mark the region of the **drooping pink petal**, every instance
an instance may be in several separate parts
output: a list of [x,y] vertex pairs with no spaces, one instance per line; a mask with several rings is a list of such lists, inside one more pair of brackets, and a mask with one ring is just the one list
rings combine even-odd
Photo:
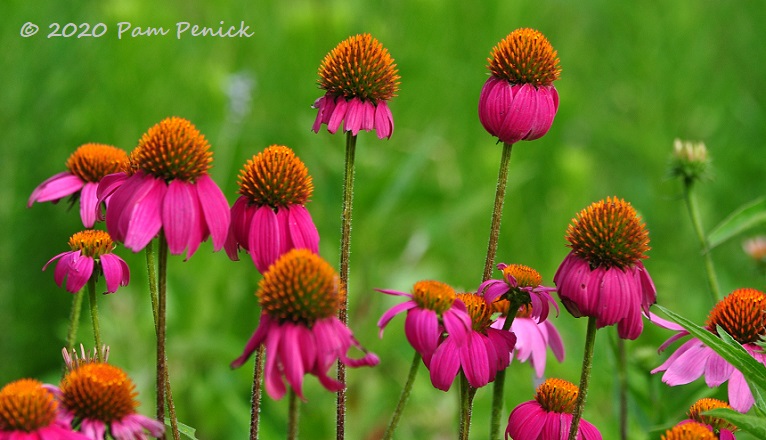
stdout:
[[73,251],[66,251],[59,254],[58,254],[52,258],[43,266],[42,271],[45,271],[50,264],[54,261],[63,257],[64,255],[69,254]]
[[114,293],[121,286],[126,286],[129,282],[129,269],[126,262],[119,257],[113,254],[105,254],[100,257],[100,262],[104,276],[107,288],[107,293]]
[[282,334],[282,339],[279,348],[279,353],[276,354],[280,360],[286,380],[290,385],[295,393],[303,400],[305,400],[302,391],[302,387],[303,377],[305,373],[304,366],[304,362],[300,348],[300,344],[299,333],[296,325],[289,322],[281,324]]
[[436,348],[441,334],[439,327],[438,317],[435,311],[416,307],[410,309],[407,314],[405,321],[405,334],[408,340],[415,350],[423,356],[430,356]]
[[462,346],[466,342],[471,331],[471,318],[465,311],[453,306],[442,314],[442,321],[447,332],[453,339],[458,347]]
[[278,238],[279,246],[279,255],[282,255],[295,247],[293,244],[290,234],[289,225],[289,209],[280,207],[276,212]]
[[546,413],[535,400],[522,403],[513,409],[509,417],[508,425],[506,429],[506,439],[509,435],[513,440],[539,440],[546,420]]
[[44,202],[57,200],[80,191],[85,183],[81,178],[75,175],[70,172],[66,171],[54,175],[47,179],[35,188],[29,198],[27,206],[31,207],[34,202]]
[[162,223],[164,230],[170,253],[174,255],[178,255],[182,254],[189,244],[189,239],[200,220],[199,219],[198,204],[194,192],[194,187],[190,184],[179,179],[174,179],[169,183],[162,205]]
[[488,383],[493,372],[494,362],[490,363],[491,360],[496,361],[496,359],[491,359],[486,344],[484,340],[485,336],[477,332],[472,332],[466,344],[458,349],[460,363],[463,371],[470,385],[476,388],[480,388]]
[[266,361],[264,369],[265,385],[266,390],[270,397],[276,400],[281,399],[286,392],[286,388],[282,378],[282,369],[280,365],[279,353],[281,348],[282,326],[275,323],[266,336],[265,346],[266,356]]
[[[70,251],[57,255],[54,259],[60,256],[61,257],[58,262],[55,268],[54,273],[54,280],[59,287],[63,287],[63,283],[69,272],[73,261],[73,258],[77,255],[79,255],[80,251]],[[52,259],[48,264],[54,260]]]
[[383,338],[382,337],[384,328],[391,320],[396,315],[403,312],[411,309],[418,306],[414,301],[406,301],[406,302],[398,304],[394,306],[389,309],[382,315],[377,324],[379,328],[379,337]]
[[[135,252],[142,250],[158,233],[162,226],[161,211],[162,202],[166,193],[167,187],[164,181],[149,176],[142,181],[142,187],[137,190],[135,196],[130,200],[131,206],[127,206],[120,220],[128,223],[124,241],[124,245]],[[110,219],[107,212],[107,221]]]
[[85,418],[82,422],[80,428],[80,432],[84,435],[93,440],[101,440],[105,438],[106,426],[104,422],[97,420]]
[[95,223],[99,207],[98,206],[98,199],[96,194],[98,186],[98,183],[88,182],[83,185],[80,195],[80,214],[83,225],[87,228],[92,228]]
[[[584,440],[602,440],[602,436],[599,430],[591,423],[585,420],[581,419],[578,428],[578,438],[582,438]],[[571,419],[569,422],[569,426],[571,426]],[[722,436],[720,440],[725,440]]]
[[499,136],[504,121],[513,100],[513,87],[506,81],[493,76],[490,76],[483,86],[480,96],[479,105],[479,118],[486,131],[495,136]]
[[277,260],[280,255],[280,249],[279,234],[276,213],[268,206],[262,206],[255,211],[250,228],[248,244],[250,255],[258,271],[263,274],[268,270],[269,266]]
[[691,382],[702,376],[708,357],[713,353],[711,349],[700,343],[692,346],[680,355],[673,363],[669,365],[661,380],[671,386],[678,385],[683,385]]
[[197,178],[195,186],[201,204],[205,222],[210,233],[215,251],[219,251],[224,245],[228,231],[231,216],[229,208],[228,202],[222,191],[209,175],[205,174]]
[[230,364],[231,368],[237,368],[244,364],[253,352],[264,342],[267,335],[270,331],[272,326],[272,321],[266,313],[261,314],[259,324],[251,337],[248,341],[242,354]]
[[348,103],[344,97],[340,96],[341,97],[336,98],[335,105],[329,120],[327,124],[327,128],[330,133],[334,134],[338,129],[345,118],[347,113]]
[[354,137],[356,136],[361,128],[364,117],[364,107],[362,102],[358,97],[354,97],[349,101],[344,124],[344,131],[350,131]]
[[523,140],[534,140],[539,138],[546,134],[552,125],[556,112],[555,105],[553,101],[553,96],[551,90],[554,86],[541,86],[536,89],[537,111],[532,126],[529,132]]
[[[105,179],[113,177],[115,184],[109,188],[110,192],[105,197],[109,196],[109,202],[106,209],[105,216],[107,231],[114,240],[124,243],[125,238],[130,221],[130,213],[133,207],[132,201],[134,197],[142,195],[151,188],[144,185],[144,180],[149,177],[140,172],[128,177],[124,177],[126,173],[118,173],[106,176]],[[100,193],[106,182],[103,178],[98,191]],[[104,200],[104,197],[99,197],[99,203]]]
[[744,413],[748,412],[754,404],[754,398],[745,378],[739,370],[734,369],[728,383],[728,398],[730,406],[735,410]]
[[392,114],[386,102],[387,101],[379,101],[376,106],[375,111],[375,118],[374,127],[379,139],[390,139],[394,129],[394,123]]
[[[565,418],[568,414],[551,411],[546,413],[544,425],[540,437],[544,439],[564,439],[568,438],[569,429],[572,425],[566,423]],[[571,422],[571,415],[569,415],[570,419]]]
[[504,281],[491,279],[482,283],[478,288],[478,292],[481,293],[486,303],[490,305],[498,298],[506,293],[510,290],[508,285]]
[[454,343],[450,338],[446,338],[437,348],[434,353],[429,366],[431,382],[434,387],[443,391],[448,391],[457,375],[460,365],[458,350]]
[[563,362],[565,355],[565,351],[563,342],[561,337],[558,331],[552,323],[546,321],[543,328],[547,330],[548,343],[557,360],[560,362]]
[[78,251],[72,255],[72,260],[67,275],[66,290],[72,293],[78,292],[86,284],[93,274],[94,262],[93,257],[83,256],[78,253],[81,251]]
[[532,127],[537,110],[537,101],[535,97],[535,88],[530,84],[524,84],[520,86],[516,85],[512,86],[514,91],[513,100],[503,122],[499,133],[497,137],[506,143],[514,143],[522,139],[528,134]]
[[369,100],[363,101],[363,117],[361,127],[362,130],[369,131],[375,129],[375,118],[376,106]]
[[324,121],[323,118],[326,111],[327,106],[326,102],[328,99],[328,95],[323,95],[315,101],[312,107],[318,109],[317,115],[314,122],[312,126],[312,130],[316,133],[320,130],[321,125]]
[[240,247],[247,251],[249,247],[249,241],[248,237],[250,224],[253,215],[255,211],[255,207],[249,207],[247,198],[243,196],[238,198],[233,205],[231,211],[231,218],[229,230],[225,245],[225,249],[227,254],[232,261],[239,261],[238,252]]
[[308,249],[315,253],[319,253],[319,234],[308,210],[303,205],[294,205],[289,207],[289,231],[291,239],[295,248],[302,249]]
[[[495,372],[503,370],[509,366],[511,361],[511,354],[517,341],[516,335],[509,331],[490,328],[487,331],[487,337],[485,341],[486,346],[487,344],[490,363],[490,370],[491,376],[490,380],[494,380]],[[494,357],[495,363],[491,362]]]
[[709,357],[705,366],[705,379],[707,386],[712,388],[720,386],[723,383],[730,378],[735,368],[719,355],[716,353]]

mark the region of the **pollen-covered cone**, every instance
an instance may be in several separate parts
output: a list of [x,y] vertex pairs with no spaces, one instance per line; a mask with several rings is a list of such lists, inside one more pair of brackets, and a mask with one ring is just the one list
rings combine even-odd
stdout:
[[0,440],[90,440],[84,435],[73,431],[69,420],[62,413],[52,391],[48,390],[45,385],[34,379],[20,379],[6,385],[0,389]]

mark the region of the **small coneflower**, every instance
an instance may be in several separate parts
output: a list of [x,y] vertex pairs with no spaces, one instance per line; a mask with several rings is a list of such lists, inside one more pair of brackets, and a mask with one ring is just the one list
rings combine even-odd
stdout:
[[356,136],[360,130],[375,130],[379,139],[390,138],[394,127],[393,117],[387,103],[398,91],[400,77],[393,60],[388,52],[377,39],[368,34],[359,34],[343,41],[324,57],[319,69],[319,87],[327,92],[312,105],[319,111],[311,130],[318,133],[322,124],[326,124],[330,133],[335,133],[343,122],[343,131],[347,131]]
[[96,143],[89,143],[81,146],[68,158],[65,165],[68,170],[50,177],[39,185],[32,193],[28,201],[28,208],[35,202],[44,202],[51,201],[55,203],[67,196],[71,196],[73,204],[79,197],[80,205],[80,215],[84,226],[89,229],[95,224],[97,216],[98,206],[97,188],[101,179],[107,175],[123,171],[128,164],[128,156],[126,152],[113,146]]
[[457,345],[462,345],[466,340],[471,327],[471,319],[468,315],[464,304],[457,298],[457,294],[452,287],[442,282],[429,280],[415,282],[411,293],[385,289],[375,289],[380,292],[391,295],[403,296],[411,299],[390,308],[382,315],[377,324],[380,329],[381,338],[385,327],[395,315],[407,311],[405,322],[405,335],[412,346],[423,358],[428,364],[445,331],[455,339]]
[[718,437],[706,425],[696,422],[683,422],[669,429],[661,436],[661,440],[718,440]]
[[296,394],[302,398],[302,384],[305,373],[315,375],[326,389],[335,392],[343,388],[342,384],[326,375],[338,359],[348,367],[375,366],[379,361],[376,355],[367,352],[361,359],[351,359],[346,355],[351,346],[361,348],[349,329],[336,317],[343,293],[339,289],[339,279],[332,267],[318,255],[306,249],[293,249],[280,257],[262,277],[257,294],[262,311],[259,325],[247,343],[241,356],[231,363],[232,368],[240,367],[262,343],[265,347],[266,362],[264,371],[266,390],[273,399],[280,399],[286,392],[285,379]]
[[721,418],[705,415],[703,413],[710,410],[721,408],[731,409],[730,405],[723,401],[711,398],[701,398],[691,406],[688,412],[689,419],[685,421],[686,423],[695,422],[705,425],[718,436],[718,440],[736,440],[734,433],[738,428],[733,424]]
[[130,277],[129,268],[125,261],[113,253],[115,246],[108,232],[97,230],[85,230],[72,235],[69,240],[70,251],[60,253],[49,260],[42,269],[45,270],[53,261],[58,260],[54,273],[54,280],[59,287],[64,287],[69,293],[78,293],[90,278],[103,273],[108,293],[115,293],[120,286],[126,286],[129,282]]
[[[510,414],[506,431],[506,439],[511,438],[515,440],[564,440],[568,438],[579,391],[578,387],[567,381],[556,378],[550,378],[538,386],[533,400],[522,403],[515,407]],[[578,429],[577,439],[588,440],[602,439],[601,434],[595,426],[585,420],[581,420]]]
[[177,117],[172,117],[163,120],[149,129],[141,138],[137,147],[131,154],[129,170],[105,180],[99,189],[99,200],[111,196],[106,212],[107,229],[115,240],[122,242],[128,248],[136,252],[142,250],[162,229],[171,254],[179,255],[186,251],[188,258],[197,250],[201,242],[211,236],[215,251],[222,249],[227,236],[230,215],[228,202],[218,186],[208,174],[212,161],[209,143],[190,121]]
[[670,161],[669,172],[672,177],[677,177],[684,180],[687,183],[691,183],[709,178],[711,171],[711,162],[709,158],[707,148],[703,142],[697,142],[683,141],[675,138],[673,154]]
[[512,32],[494,47],[488,60],[491,74],[482,89],[479,101],[479,117],[482,124],[488,132],[506,144],[512,144],[521,140],[532,140],[540,138],[549,131],[558,108],[559,100],[557,91],[552,82],[558,79],[561,71],[557,53],[542,33],[534,29],[522,28]]
[[[742,373],[713,350],[697,338],[692,338],[683,344],[661,365],[652,371],[652,373],[664,372],[662,379],[667,385],[674,386],[687,384],[703,376],[708,387],[718,387],[728,380],[728,391],[729,403],[735,410],[745,413],[752,407],[754,400],[752,393]],[[732,292],[716,304],[710,313],[706,323],[706,329],[717,335],[718,325],[740,343],[751,356],[762,364],[766,365],[766,354],[758,344],[766,333],[766,294],[758,290],[750,288],[740,288]],[[661,345],[659,351],[663,351],[671,343],[689,334],[681,326],[661,320],[657,320],[658,325],[679,332]]]
[[59,405],[52,392],[48,390],[44,384],[36,380],[30,379],[20,379],[5,385],[0,391],[0,440],[88,440],[88,437],[73,431],[69,422],[59,409]]
[[101,362],[85,362],[68,372],[61,382],[60,389],[56,393],[67,418],[84,434],[91,440],[104,440],[108,434],[116,440],[132,440],[138,438],[145,438],[145,430],[156,438],[164,434],[164,423],[136,413],[139,403],[136,399],[137,395],[134,384],[123,370],[113,365]]
[[519,306],[529,305],[531,309],[531,316],[539,322],[546,320],[550,308],[549,303],[553,304],[558,313],[558,306],[549,293],[557,289],[542,285],[542,276],[535,270],[525,265],[500,263],[497,267],[503,274],[503,280],[488,280],[480,285],[479,291],[490,305],[499,299],[506,299]]
[[508,367],[511,359],[510,355],[516,341],[515,335],[509,331],[499,330],[492,327],[492,319],[493,309],[480,295],[469,293],[462,293],[457,295],[457,299],[465,305],[467,312],[471,319],[471,329],[465,342],[450,333],[438,345],[428,366],[432,383],[435,388],[445,391],[449,390],[455,378],[461,369],[472,387],[479,388],[494,380],[497,372]]
[[759,236],[753,237],[743,242],[742,246],[745,253],[757,264],[762,265],[766,265],[766,236]]
[[644,224],[634,209],[628,202],[614,197],[594,203],[580,212],[568,227],[566,239],[571,250],[559,267],[554,277],[559,296],[566,309],[575,317],[587,316],[596,318],[596,328],[617,324],[619,336],[624,339],[636,339],[643,331],[642,312],[649,316],[649,307],[656,302],[656,291],[653,281],[641,261],[647,257],[649,238]]
[[79,355],[75,348],[71,348],[71,352],[66,348],[61,349],[67,371],[71,371],[87,363],[100,362],[107,362],[108,360],[110,350],[109,346],[104,345],[99,349],[95,348],[90,352],[86,352],[84,347],[81,343]]
[[232,260],[238,260],[238,247],[248,251],[257,269],[262,273],[281,255],[293,248],[304,248],[318,253],[319,235],[309,212],[305,207],[313,191],[312,179],[304,163],[286,146],[272,145],[248,161],[240,172],[238,181],[240,197],[236,200],[231,210],[231,221],[226,247],[227,253]]

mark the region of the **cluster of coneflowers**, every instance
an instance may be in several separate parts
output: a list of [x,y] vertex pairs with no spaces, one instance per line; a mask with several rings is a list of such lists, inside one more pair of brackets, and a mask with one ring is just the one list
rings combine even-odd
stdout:
[[[288,438],[297,436],[298,399],[303,399],[303,378],[310,373],[328,390],[337,393],[337,438],[345,438],[345,367],[374,366],[381,360],[361,346],[347,326],[348,285],[355,147],[360,131],[374,131],[381,140],[392,137],[394,124],[388,101],[398,93],[399,76],[389,52],[371,35],[350,36],[325,56],[319,69],[319,85],[326,93],[313,103],[318,113],[311,129],[318,133],[323,124],[333,134],[340,130],[346,134],[339,271],[318,255],[320,235],[306,206],[313,192],[312,178],[303,162],[285,145],[272,145],[248,159],[238,175],[239,195],[232,206],[208,173],[212,165],[211,145],[190,121],[172,116],[149,128],[129,154],[113,146],[89,143],[78,148],[66,162],[67,169],[43,182],[33,191],[28,203],[78,199],[84,230],[71,236],[68,250],[53,257],[43,269],[55,261],[54,282],[74,295],[65,355],[67,371],[59,387],[24,378],[0,390],[0,440],[28,438],[51,439],[135,439],[164,436],[166,412],[173,438],[179,438],[165,354],[167,254],[191,258],[207,238],[234,261],[246,252],[262,277],[256,290],[260,311],[258,326],[231,367],[240,367],[255,354],[251,438],[257,438],[261,383],[273,400],[290,395]],[[602,439],[600,431],[583,417],[597,329],[614,326],[620,341],[640,337],[646,320],[677,332],[660,349],[689,334],[685,328],[649,312],[656,299],[656,287],[644,264],[650,246],[647,228],[631,204],[620,197],[607,197],[583,209],[572,220],[565,235],[569,251],[553,277],[554,287],[544,287],[542,274],[524,264],[495,263],[511,150],[515,142],[537,140],[550,130],[560,101],[554,83],[561,71],[557,54],[544,35],[533,29],[517,29],[496,45],[488,61],[490,74],[479,96],[479,121],[503,146],[482,281],[472,291],[458,292],[446,282],[428,279],[416,282],[410,292],[379,288],[380,293],[407,298],[384,313],[377,324],[381,332],[399,313],[405,313],[405,335],[415,353],[408,379],[384,437],[392,438],[403,413],[418,367],[425,365],[434,388],[447,392],[457,380],[460,395],[459,438],[468,439],[476,391],[493,383],[490,438],[500,438],[501,418],[508,417],[504,437],[519,440]],[[108,294],[129,283],[129,267],[114,252],[118,243],[134,252],[145,251],[157,343],[156,419],[138,415],[135,388],[125,372],[108,363],[99,332],[96,283],[103,276]],[[688,419],[667,430],[662,439],[734,439],[735,425],[704,413],[713,408],[732,408],[745,413],[755,401],[744,374],[697,338],[691,338],[655,370],[669,386],[686,384],[704,375],[710,388],[729,381],[729,403],[704,398],[689,408]],[[727,332],[763,365],[766,357],[759,343],[766,330],[766,295],[756,289],[737,289],[716,304],[705,326],[710,333]],[[553,292],[571,316],[588,318],[583,364],[578,386],[565,378],[544,378],[548,347],[559,362],[565,358],[564,342],[550,318],[560,310]],[[539,385],[533,398],[504,413],[504,376],[513,359],[531,364]],[[705,173],[705,148],[677,145],[675,171],[688,188]],[[95,349],[92,355],[73,352],[83,292],[88,291]],[[712,275],[709,280],[715,297],[718,288]],[[352,347],[362,355],[349,356]],[[106,228],[94,229],[102,220]]]

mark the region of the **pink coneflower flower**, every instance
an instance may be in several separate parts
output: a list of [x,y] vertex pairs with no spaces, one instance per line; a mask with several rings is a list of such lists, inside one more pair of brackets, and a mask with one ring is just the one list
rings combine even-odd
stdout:
[[[683,344],[661,365],[651,373],[664,372],[662,379],[667,385],[674,386],[688,384],[704,375],[708,387],[717,387],[728,380],[728,393],[730,406],[740,412],[747,412],[754,403],[753,395],[742,373],[726,361],[712,349],[696,338],[692,338]],[[706,323],[706,328],[716,335],[718,325],[736,340],[760,363],[766,365],[766,354],[758,343],[766,333],[766,296],[763,292],[750,288],[742,288],[734,291],[717,303],[710,313]],[[657,320],[658,325],[679,332],[661,345],[659,351],[663,351],[671,343],[689,334],[681,326],[662,320]]]
[[615,197],[597,202],[580,212],[568,227],[566,238],[572,250],[559,267],[554,277],[559,296],[566,309],[575,317],[597,317],[596,328],[617,324],[619,337],[626,339],[636,339],[643,331],[642,312],[649,316],[649,307],[656,302],[656,291],[653,281],[641,261],[647,257],[649,238],[644,224],[629,203]]
[[256,267],[261,273],[265,273],[269,266],[275,262],[279,256],[294,248],[306,248],[317,254],[319,242],[319,235],[309,212],[305,207],[313,191],[312,179],[303,163],[289,147],[278,145],[272,145],[248,161],[240,172],[238,181],[240,197],[236,201],[231,210],[231,221],[228,238],[226,242],[226,252],[232,260],[238,260],[238,247],[248,251]]
[[[554,378],[549,378],[538,387],[534,399],[520,404],[510,414],[505,435],[506,439],[511,438],[515,440],[566,440],[568,437],[579,390],[577,386],[565,380]],[[597,428],[585,420],[581,420],[578,429],[577,440],[590,440],[603,439]]]
[[109,436],[117,440],[145,439],[147,430],[154,438],[164,434],[164,424],[158,421],[137,413],[138,402],[134,384],[123,370],[115,366],[101,362],[86,362],[68,372],[62,381],[60,389],[56,393],[66,417],[90,440],[103,440]]
[[541,285],[542,277],[537,271],[527,266],[516,264],[509,265],[501,263],[496,267],[503,272],[503,280],[488,280],[480,285],[479,292],[490,305],[499,299],[506,299],[518,307],[528,304],[531,308],[531,316],[539,322],[545,321],[549,313],[549,303],[553,304],[558,314],[558,306],[549,293],[557,289]]
[[727,403],[717,399],[709,398],[701,398],[691,406],[688,412],[689,419],[678,424],[691,423],[700,423],[707,426],[708,429],[717,435],[717,440],[736,440],[734,433],[738,428],[733,424],[723,419],[711,416],[704,415],[703,413],[713,409],[722,408],[733,409]]
[[669,429],[661,436],[661,440],[718,440],[718,437],[704,424],[696,422],[682,422]]
[[67,196],[72,196],[72,202],[80,199],[80,214],[83,224],[87,228],[92,228],[95,223],[98,207],[97,187],[100,181],[104,176],[124,170],[128,162],[127,152],[112,146],[95,143],[89,143],[81,146],[68,158],[65,165],[68,170],[57,174],[42,182],[32,193],[28,201],[28,208],[35,202],[43,202],[52,201],[56,203],[61,199]]
[[457,346],[462,346],[467,339],[471,328],[471,320],[462,301],[458,300],[456,293],[452,287],[442,282],[428,280],[415,283],[412,294],[393,290],[381,289],[375,289],[380,292],[391,295],[405,296],[411,299],[390,308],[382,315],[378,322],[381,338],[384,328],[395,315],[407,311],[405,322],[405,334],[410,344],[423,358],[427,365],[445,331],[455,339]]
[[494,380],[497,372],[506,368],[510,363],[510,355],[516,341],[515,335],[508,331],[499,330],[491,327],[493,309],[480,295],[468,293],[457,294],[457,299],[463,302],[471,319],[472,327],[467,339],[462,342],[460,337],[449,334],[440,343],[434,353],[428,366],[433,386],[444,391],[448,391],[461,368],[472,388],[479,388]]
[[344,292],[339,291],[339,279],[332,267],[318,255],[306,249],[293,249],[280,257],[267,271],[259,283],[258,297],[262,312],[258,327],[248,342],[242,355],[232,362],[232,369],[241,366],[262,343],[265,347],[266,360],[264,370],[266,391],[273,399],[280,399],[286,392],[285,379],[296,394],[303,399],[302,390],[303,377],[306,373],[315,375],[326,389],[337,393],[344,385],[326,375],[338,359],[348,367],[373,366],[380,361],[373,353],[367,353],[360,359],[351,359],[346,354],[352,345],[361,349],[351,332],[337,317],[338,309]]
[[114,239],[123,243],[128,248],[136,252],[144,248],[161,230],[164,234],[171,254],[179,255],[186,251],[187,258],[194,254],[201,242],[211,235],[215,251],[222,249],[227,236],[230,218],[228,203],[220,189],[208,174],[212,160],[209,144],[203,135],[187,120],[175,116],[163,120],[148,130],[130,156],[131,163],[129,171],[109,176],[101,183],[99,190],[99,200],[111,196],[106,212],[107,229]]
[[325,95],[316,100],[313,106],[319,110],[312,128],[313,132],[318,132],[322,124],[326,124],[329,133],[335,133],[343,122],[343,131],[350,131],[355,137],[360,130],[375,130],[379,139],[390,138],[394,127],[393,118],[387,102],[396,95],[400,77],[389,53],[377,40],[367,33],[350,37],[343,41],[324,57],[319,69],[319,87],[327,91]]
[[69,293],[78,293],[91,277],[97,277],[102,273],[106,283],[107,293],[115,293],[120,286],[125,286],[129,283],[130,275],[128,265],[119,257],[111,253],[115,246],[109,234],[99,230],[86,230],[74,234],[69,240],[71,251],[60,253],[49,260],[42,269],[45,270],[53,261],[58,260],[54,274],[54,280],[59,287],[65,287]]
[[47,389],[41,382],[31,379],[20,379],[4,386],[0,391],[0,440],[89,440],[83,435],[73,431],[69,422],[59,410],[59,406],[52,392]]
[[559,100],[557,89],[551,84],[558,79],[561,71],[557,54],[543,34],[536,30],[524,28],[515,30],[493,48],[489,61],[490,77],[486,82],[481,92],[479,103],[479,117],[482,124],[487,131],[504,143],[512,144],[521,140],[532,140],[540,138],[549,131],[558,108]]

